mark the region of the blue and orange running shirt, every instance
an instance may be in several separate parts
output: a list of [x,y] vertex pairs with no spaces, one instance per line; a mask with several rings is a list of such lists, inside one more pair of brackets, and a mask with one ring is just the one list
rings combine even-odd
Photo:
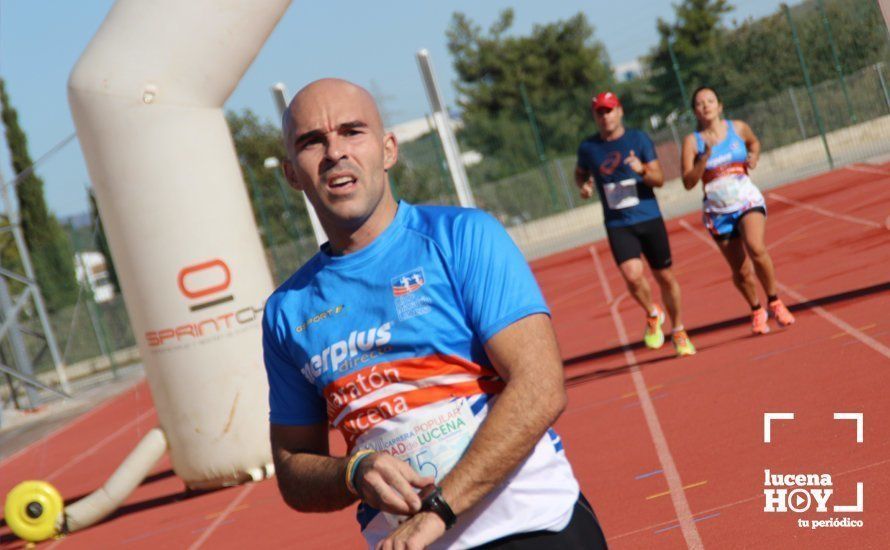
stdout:
[[[504,385],[484,351],[483,344],[505,327],[529,315],[549,312],[527,263],[505,230],[493,217],[479,210],[450,207],[413,206],[402,201],[392,224],[368,246],[352,254],[335,257],[321,251],[270,296],[263,320],[264,355],[270,386],[270,422],[285,425],[303,425],[327,422],[344,435],[350,452],[372,448],[406,461],[418,472],[441,480],[460,458]],[[476,546],[513,533],[540,530],[560,530],[568,524],[579,489],[557,435],[551,428],[516,472],[465,515],[433,548],[463,548]],[[400,519],[361,505],[357,515],[364,535],[371,547],[388,534]]]

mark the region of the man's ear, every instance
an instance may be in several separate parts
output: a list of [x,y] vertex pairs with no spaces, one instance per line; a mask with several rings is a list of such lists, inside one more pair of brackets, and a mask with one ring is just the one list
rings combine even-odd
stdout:
[[391,169],[396,163],[398,159],[398,146],[397,139],[393,133],[389,132],[384,135],[384,169],[387,170]]
[[303,187],[299,182],[296,176],[296,172],[292,164],[289,159],[283,159],[282,165],[284,172],[285,177],[289,184],[292,188],[298,191],[303,191]]

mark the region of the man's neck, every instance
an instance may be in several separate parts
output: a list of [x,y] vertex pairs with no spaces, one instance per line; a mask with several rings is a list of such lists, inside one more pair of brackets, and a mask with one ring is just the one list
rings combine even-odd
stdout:
[[330,223],[326,224],[322,221],[329,238],[331,253],[337,256],[352,254],[368,246],[388,228],[393,221],[399,206],[391,196],[385,196],[371,215],[359,226],[354,230],[331,227]]
[[622,137],[625,133],[625,128],[622,124],[612,131],[608,133],[601,130],[600,133],[601,138],[605,141],[614,141]]

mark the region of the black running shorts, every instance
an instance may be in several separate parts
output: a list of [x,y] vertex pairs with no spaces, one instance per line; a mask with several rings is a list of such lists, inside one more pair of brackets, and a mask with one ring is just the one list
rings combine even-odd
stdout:
[[672,266],[672,258],[667,233],[663,219],[660,217],[629,226],[606,228],[610,245],[615,262],[619,265],[628,260],[644,255],[652,269],[664,269]]

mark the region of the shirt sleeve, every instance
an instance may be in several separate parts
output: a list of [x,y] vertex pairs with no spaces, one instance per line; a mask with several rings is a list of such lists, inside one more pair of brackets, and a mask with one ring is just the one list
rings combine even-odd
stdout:
[[657,153],[653,142],[646,132],[639,131],[640,141],[640,151],[638,155],[640,159],[643,163],[648,163],[658,159]]
[[455,223],[455,271],[466,312],[475,331],[483,343],[511,324],[531,314],[540,313],[550,314],[537,283],[525,259],[503,226],[490,215],[480,210],[467,210]]
[[585,151],[585,144],[582,142],[579,146],[577,153],[577,160],[576,162],[577,166],[585,170],[590,171],[587,160],[587,155]]
[[325,403],[314,386],[308,381],[300,371],[299,365],[293,361],[283,344],[274,322],[274,311],[267,307],[264,313],[262,331],[263,356],[269,385],[270,423],[285,425],[309,425],[327,421]]

